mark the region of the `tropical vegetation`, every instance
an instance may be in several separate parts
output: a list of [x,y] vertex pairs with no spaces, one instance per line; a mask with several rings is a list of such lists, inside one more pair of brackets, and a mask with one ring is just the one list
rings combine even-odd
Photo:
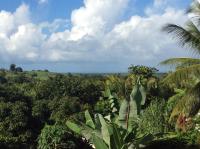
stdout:
[[195,149],[200,147],[200,60],[198,57],[200,54],[200,32],[199,28],[200,20],[200,2],[194,1],[187,12],[191,16],[184,26],[172,24],[168,24],[163,27],[163,33],[169,33],[173,35],[181,45],[196,53],[197,58],[170,58],[160,63],[163,65],[170,65],[174,66],[174,71],[166,73],[159,73],[156,68],[140,65],[130,65],[126,74],[82,74],[60,73],[53,73],[46,70],[42,70],[24,71],[21,67],[11,64],[9,69],[0,69],[0,148],[4,149],[33,149],[37,148],[42,149],[141,149],[158,149],[162,148],[171,149]]

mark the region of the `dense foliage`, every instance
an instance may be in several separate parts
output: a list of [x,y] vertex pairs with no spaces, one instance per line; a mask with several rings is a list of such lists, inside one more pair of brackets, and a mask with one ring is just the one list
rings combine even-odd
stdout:
[[[183,115],[178,117],[172,117],[172,114],[180,97],[186,93],[181,89],[174,89],[168,86],[162,84],[162,76],[157,77],[156,73],[154,68],[149,68],[145,66],[136,66],[134,71],[130,71],[127,75],[101,75],[59,74],[43,71],[18,72],[9,70],[1,69],[0,74],[1,81],[0,88],[0,148],[38,148],[42,149],[65,148],[71,149],[86,148],[84,149],[92,148],[91,143],[95,146],[99,144],[111,149],[117,145],[124,147],[136,147],[150,145],[152,141],[158,140],[162,141],[168,138],[173,138],[184,144],[193,144],[198,143],[199,133],[195,133],[191,130],[196,128],[197,118],[189,123]],[[112,141],[119,141],[120,138],[121,142],[114,145]],[[84,118],[84,111],[89,110],[92,115],[87,112]],[[113,134],[118,134],[119,138],[113,138]],[[78,134],[76,128],[82,129],[84,127]],[[99,134],[94,136],[93,132]],[[110,142],[105,141],[109,138]],[[85,119],[87,124],[83,125],[85,121]],[[180,121],[178,124],[176,121]]]
[[[0,72],[1,83],[0,84],[0,145],[4,148],[29,148],[31,147],[36,148],[38,145],[38,138],[41,133],[45,136],[45,132],[48,130],[51,132],[59,130],[61,134],[51,139],[56,139],[58,136],[63,141],[61,133],[68,134],[69,137],[63,136],[66,139],[74,136],[73,142],[71,139],[72,147],[78,148],[84,145],[88,146],[88,142],[82,141],[78,147],[77,142],[80,142],[80,138],[73,135],[70,131],[66,129],[65,123],[67,119],[77,118],[83,121],[82,112],[89,108],[89,109],[93,110],[101,95],[101,92],[103,88],[102,82],[103,76],[92,76],[90,77],[78,75],[58,74],[48,74],[45,79],[42,77],[38,77],[42,71],[34,71],[34,78],[31,72],[19,72],[11,70],[10,71],[3,69]],[[15,64],[11,65],[11,69],[15,67]],[[71,142],[69,138],[68,144]],[[48,141],[50,139],[45,137]]]
[[[11,64],[9,70],[4,69],[0,69],[0,148],[4,148],[19,149],[23,148],[56,149],[91,149],[95,147],[97,149],[115,149],[164,148],[200,148],[200,77],[200,60],[191,58],[171,58],[161,63],[175,65],[175,71],[164,75],[158,75],[156,68],[138,65],[130,65],[128,74],[66,74],[52,73],[47,70],[29,71],[24,71],[21,67]],[[179,39],[183,46],[187,45],[199,54],[200,35],[199,32],[199,23],[194,23],[191,18],[185,28],[174,24],[169,24],[164,27],[164,31],[174,34]],[[195,15],[194,19],[199,20],[200,4],[198,1],[194,1],[187,13]]]

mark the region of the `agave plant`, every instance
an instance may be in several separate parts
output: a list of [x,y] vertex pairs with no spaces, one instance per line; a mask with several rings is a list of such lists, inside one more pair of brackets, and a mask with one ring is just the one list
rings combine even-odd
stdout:
[[[191,116],[197,113],[199,111],[200,105],[199,82],[200,84],[200,59],[190,58],[172,58],[161,62],[161,64],[168,65],[172,65],[176,66],[176,71],[172,73],[169,74],[162,82],[168,85],[173,85],[180,88],[186,88],[186,94],[177,103],[175,107],[176,111],[181,111],[180,114],[184,112],[187,116]],[[185,46],[192,50],[198,55],[200,55],[200,32],[199,28],[200,18],[200,3],[196,0],[195,0],[190,8],[187,12],[188,13],[192,15],[192,16],[187,22],[185,27],[180,26],[173,24],[168,24],[162,29],[166,32],[171,33],[176,36],[173,36],[178,39],[179,43],[183,46]]]
[[145,89],[141,84],[139,77],[136,84],[133,88],[129,99],[124,99],[120,107],[119,115],[118,119],[119,125],[131,132],[134,127],[134,125],[139,115],[141,110],[141,106],[145,104],[146,98],[146,93]]
[[[105,86],[104,97],[108,97],[107,98],[110,102],[110,108],[112,111],[106,118],[114,120],[116,120],[117,124],[130,131],[133,127],[134,124],[137,120],[141,110],[141,105],[142,107],[145,103],[146,99],[146,90],[144,86],[142,85],[141,81],[141,77],[137,77],[137,79],[135,82],[136,77],[134,75],[134,81],[131,92],[129,96],[125,95],[118,97],[118,94],[114,92],[111,92],[111,90],[109,86]],[[125,87],[125,94],[127,94],[127,91],[125,82],[123,82]],[[120,102],[121,102],[121,106],[119,107]],[[131,76],[129,76],[128,80]]]
[[81,135],[92,143],[96,149],[136,149],[140,147],[142,145],[147,144],[155,138],[151,135],[147,135],[141,136],[140,137],[136,136],[136,129],[132,130],[131,132],[121,127],[115,123],[107,120],[100,114],[96,115],[94,121],[87,110],[85,113],[86,122],[85,124],[75,123],[68,121],[66,123],[69,128],[76,133]]

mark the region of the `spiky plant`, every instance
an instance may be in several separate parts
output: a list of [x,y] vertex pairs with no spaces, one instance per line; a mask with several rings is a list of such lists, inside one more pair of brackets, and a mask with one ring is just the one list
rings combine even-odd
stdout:
[[[199,89],[200,77],[200,59],[188,58],[172,58],[161,62],[161,64],[166,65],[172,65],[176,66],[176,71],[172,73],[169,74],[162,82],[168,85],[172,85],[180,88],[183,87],[187,89],[186,92],[185,96],[183,96],[181,100],[178,101],[173,111],[177,111],[175,113],[178,111],[184,113],[188,116],[194,115],[196,110],[193,109],[198,109],[200,106],[200,97],[198,92],[200,88]],[[196,0],[192,2],[192,4],[188,11],[187,11],[191,16],[187,22],[185,27],[173,24],[167,24],[167,25],[163,27],[163,30],[168,33],[173,34],[176,39],[178,39],[180,45],[188,48],[192,50],[198,55],[200,55],[200,32],[199,28],[200,18],[200,3]],[[174,112],[172,112],[173,116]]]

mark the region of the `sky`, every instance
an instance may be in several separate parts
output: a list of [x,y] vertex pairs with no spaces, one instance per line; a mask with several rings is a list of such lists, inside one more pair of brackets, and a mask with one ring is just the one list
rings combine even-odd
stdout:
[[132,64],[137,65],[144,65],[158,68],[162,71],[167,70],[158,63],[170,57],[187,57],[193,55],[188,50],[178,46],[176,41],[160,29],[167,23],[174,23],[182,26],[188,18],[185,12],[192,0],[0,0],[0,67],[8,68],[12,62],[22,67],[26,70],[30,70],[47,69],[56,72],[81,72],[85,73],[118,72],[126,72],[128,67]]

